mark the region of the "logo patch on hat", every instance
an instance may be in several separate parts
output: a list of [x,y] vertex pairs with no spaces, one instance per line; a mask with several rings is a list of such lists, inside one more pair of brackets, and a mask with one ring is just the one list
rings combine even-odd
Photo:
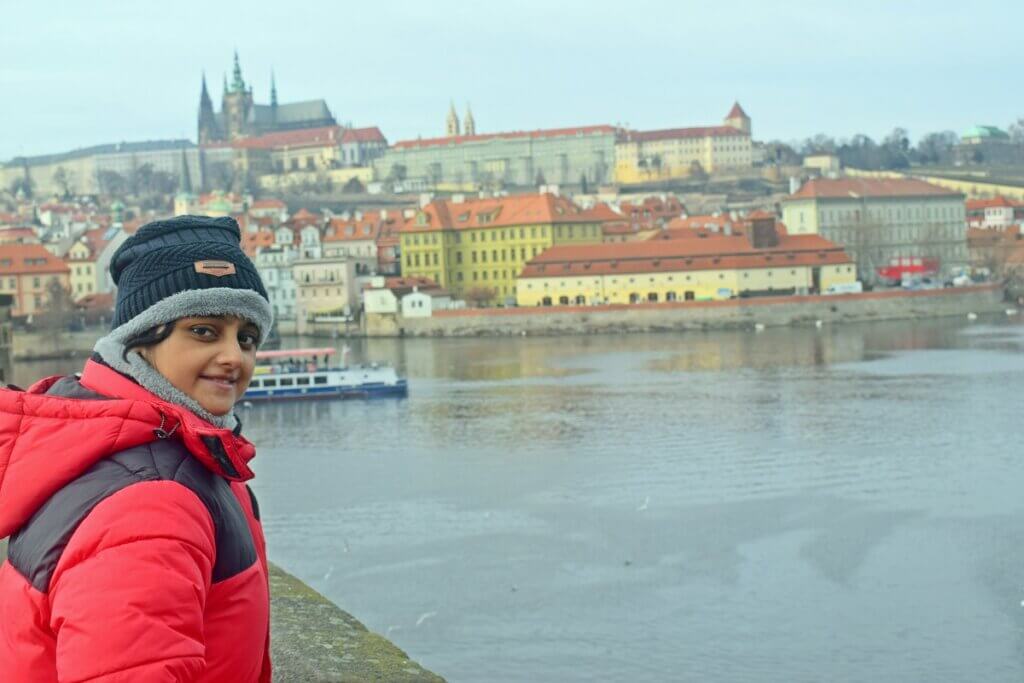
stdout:
[[234,264],[228,261],[220,260],[202,260],[194,262],[195,272],[205,274],[217,277],[221,277],[234,274],[237,272]]

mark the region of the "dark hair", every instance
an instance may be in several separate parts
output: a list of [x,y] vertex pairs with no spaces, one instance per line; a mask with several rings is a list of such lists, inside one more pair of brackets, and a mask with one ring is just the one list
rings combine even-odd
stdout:
[[122,354],[123,360],[127,360],[127,353],[132,350],[142,347],[146,348],[158,344],[168,338],[172,333],[174,329],[174,323],[172,322],[155,326],[139,333],[126,340]]

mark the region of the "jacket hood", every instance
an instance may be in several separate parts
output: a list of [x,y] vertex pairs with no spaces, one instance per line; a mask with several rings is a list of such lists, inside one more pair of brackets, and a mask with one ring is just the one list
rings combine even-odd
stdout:
[[55,376],[39,381],[27,390],[0,389],[0,538],[6,537],[22,526],[46,500],[101,459],[126,449],[163,438],[177,439],[210,470],[230,480],[245,481],[254,476],[247,463],[256,454],[253,445],[235,432],[214,426],[182,407],[160,399],[120,373],[94,360],[86,363],[80,378]]

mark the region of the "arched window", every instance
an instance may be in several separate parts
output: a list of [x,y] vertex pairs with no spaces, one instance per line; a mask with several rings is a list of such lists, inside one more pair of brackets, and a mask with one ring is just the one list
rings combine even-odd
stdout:
[[629,298],[630,303],[638,303],[640,299],[640,295],[639,294],[634,292],[635,293],[630,293]]
[[561,296],[559,299],[559,304],[562,305],[568,305],[569,303],[569,297],[567,296]]
[[575,299],[575,303],[578,305],[585,305],[586,301],[585,302],[585,297],[582,295],[577,295]]
[[677,300],[677,296],[675,292],[674,291],[670,291],[666,293],[666,301],[672,302]]
[[647,301],[650,302],[657,302],[659,298],[657,292],[649,292],[647,296]]
[[544,296],[542,300],[542,305],[546,306],[550,306],[552,305],[552,301],[551,297],[547,296]]
[[684,300],[689,301],[691,301],[695,299],[695,292],[693,291],[686,291],[684,294]]

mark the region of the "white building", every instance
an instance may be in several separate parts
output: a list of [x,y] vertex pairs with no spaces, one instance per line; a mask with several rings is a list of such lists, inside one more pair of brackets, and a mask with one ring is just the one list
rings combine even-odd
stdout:
[[293,275],[292,266],[297,256],[296,250],[290,244],[259,248],[254,259],[254,263],[265,285],[276,319],[293,320],[296,313],[296,289]]
[[954,269],[968,265],[964,198],[962,194],[915,179],[869,178],[846,177],[837,179],[817,178],[807,182],[782,202],[783,220],[790,235],[818,234],[841,245],[856,260],[859,279],[868,283],[878,281],[877,269],[907,259],[936,259],[942,274],[948,274]]

